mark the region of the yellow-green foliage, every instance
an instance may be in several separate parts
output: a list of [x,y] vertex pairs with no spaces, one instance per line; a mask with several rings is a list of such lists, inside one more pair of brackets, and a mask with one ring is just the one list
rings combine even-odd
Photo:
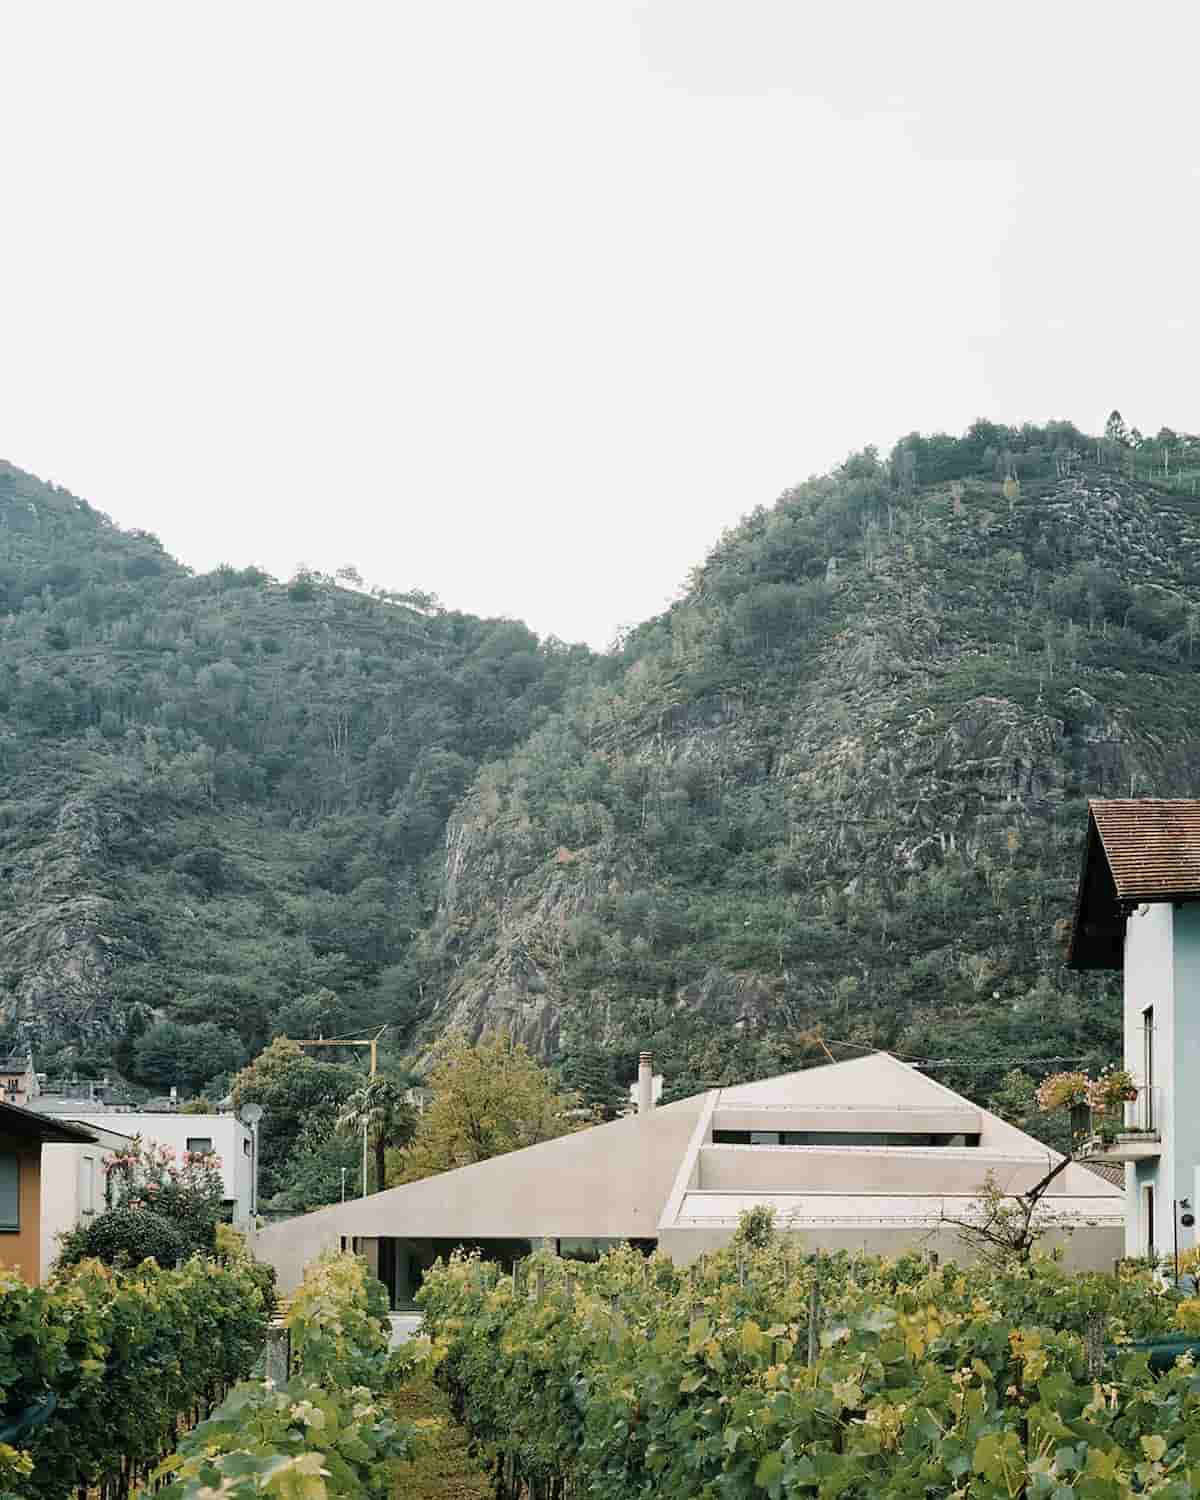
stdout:
[[306,1377],[324,1384],[365,1386],[378,1391],[386,1386],[390,1331],[387,1294],[381,1283],[369,1274],[364,1259],[347,1253],[327,1252],[307,1268],[304,1279],[291,1300],[286,1319],[290,1332],[294,1368]]
[[[9,1271],[0,1272],[0,1406],[6,1417],[4,1436],[13,1446],[0,1446],[0,1483],[33,1500],[59,1500],[102,1485],[122,1493],[173,1445],[177,1422],[248,1374],[261,1347],[266,1325],[261,1285],[244,1269],[195,1258],[179,1270],[162,1270],[151,1260],[131,1271],[116,1271],[96,1261],[84,1261],[42,1287],[30,1287]],[[22,1479],[18,1471],[28,1463],[32,1468]]]
[[293,1375],[281,1388],[266,1380],[239,1384],[210,1419],[195,1428],[156,1472],[155,1481],[168,1481],[156,1500],[247,1500],[262,1494],[292,1500],[382,1500],[391,1492],[393,1463],[409,1454],[409,1428],[399,1425],[380,1400],[395,1369],[388,1360],[389,1329],[384,1289],[367,1271],[364,1260],[349,1254],[328,1253],[308,1267],[302,1284],[291,1303],[286,1321],[292,1336]]
[[[841,1256],[807,1258],[779,1245],[724,1252],[691,1269],[622,1249],[590,1267],[536,1258],[534,1275],[513,1280],[470,1258],[434,1268],[420,1292],[439,1381],[496,1475],[500,1494],[565,1492],[605,1500],[652,1494],[659,1500],[779,1500],[784,1497],[849,1500],[1123,1500],[1140,1493],[1181,1500],[1200,1492],[1200,1387],[1189,1355],[1156,1379],[1144,1353],[1120,1349],[1125,1339],[1170,1336],[1177,1299],[1145,1271],[1108,1276],[1069,1273],[1050,1261],[1007,1272],[947,1265],[935,1270],[916,1256],[892,1262]],[[1099,1372],[1089,1366],[1088,1334],[1109,1348]],[[814,1357],[809,1361],[811,1296],[818,1292]]]

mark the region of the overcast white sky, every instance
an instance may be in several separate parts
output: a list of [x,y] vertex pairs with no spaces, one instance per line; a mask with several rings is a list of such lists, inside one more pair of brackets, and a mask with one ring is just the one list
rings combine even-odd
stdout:
[[617,626],[659,611],[727,523],[868,441],[886,446],[911,428],[962,430],[977,414],[1010,421],[1067,417],[1094,431],[1114,404],[1141,428],[1200,428],[1194,385],[1200,144],[1196,108],[1197,5],[821,0],[421,0],[189,4],[0,0],[0,455],[81,494],[125,525],[149,528],[192,567],[256,562],[284,577],[302,560],[325,571],[352,561],[373,584],[433,589],[451,606],[523,617],[538,631],[604,646]]

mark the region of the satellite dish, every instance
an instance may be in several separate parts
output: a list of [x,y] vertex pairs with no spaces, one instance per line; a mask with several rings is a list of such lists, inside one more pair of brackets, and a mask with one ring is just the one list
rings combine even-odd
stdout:
[[263,1110],[261,1105],[251,1102],[243,1106],[240,1113],[242,1121],[251,1126],[256,1125],[262,1118]]

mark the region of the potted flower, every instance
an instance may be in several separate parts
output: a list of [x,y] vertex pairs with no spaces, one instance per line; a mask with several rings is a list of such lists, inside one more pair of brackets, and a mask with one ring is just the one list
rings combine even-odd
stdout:
[[1089,1104],[1092,1082],[1086,1073],[1076,1071],[1057,1073],[1049,1076],[1038,1086],[1036,1097],[1039,1109],[1046,1113],[1065,1108],[1072,1109]]
[[1130,1071],[1123,1068],[1108,1068],[1092,1083],[1089,1093],[1089,1102],[1094,1110],[1105,1112],[1123,1103],[1136,1101],[1138,1093],[1136,1084]]

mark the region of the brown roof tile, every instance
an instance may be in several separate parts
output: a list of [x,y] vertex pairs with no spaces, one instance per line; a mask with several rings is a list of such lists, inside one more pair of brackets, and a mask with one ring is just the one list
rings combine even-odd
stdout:
[[1185,897],[1200,897],[1200,799],[1114,799],[1089,802],[1120,901],[1163,900]]
[[1123,1164],[1084,1160],[1080,1163],[1088,1170],[1113,1185],[1124,1187],[1125,1183],[1125,1169]]

